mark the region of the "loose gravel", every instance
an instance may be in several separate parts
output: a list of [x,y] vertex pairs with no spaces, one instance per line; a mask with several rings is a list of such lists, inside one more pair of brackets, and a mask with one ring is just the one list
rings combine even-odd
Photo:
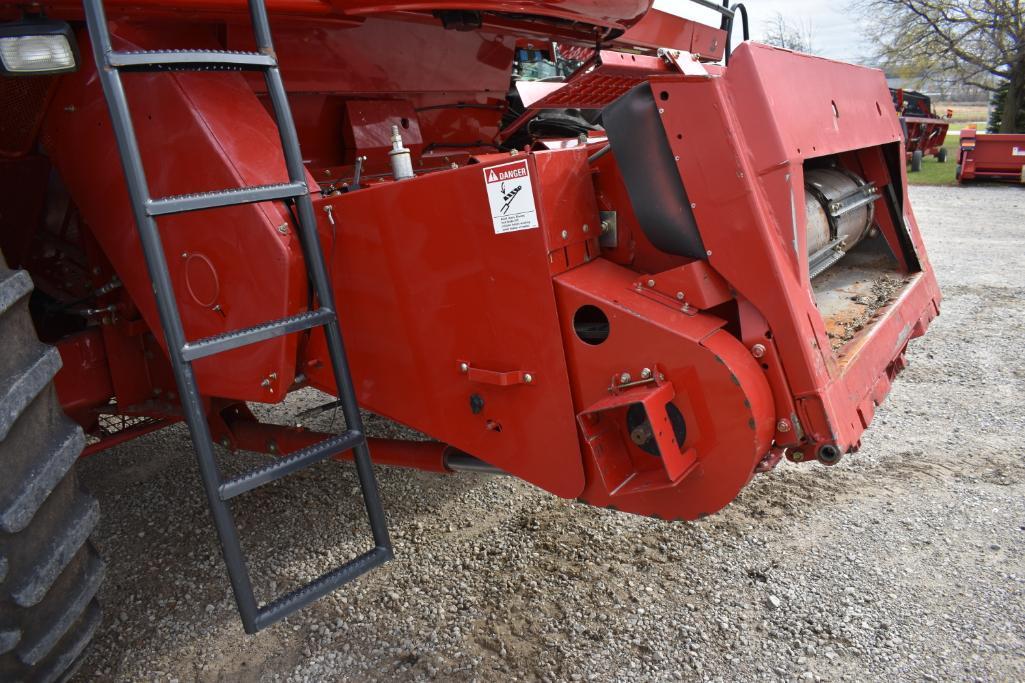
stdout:
[[[107,616],[78,679],[127,681],[534,680],[548,681],[779,680],[1025,680],[1025,399],[1025,189],[978,186],[965,188],[915,187],[911,196],[945,295],[943,313],[924,338],[911,343],[908,369],[901,375],[856,454],[835,467],[784,465],[756,479],[724,512],[696,523],[671,523],[635,517],[560,500],[517,480],[469,474],[446,476],[379,468],[398,559],[255,637],[242,634],[184,427],[167,429],[81,463],[81,478],[99,497],[104,514],[96,542],[110,565],[102,594]],[[366,548],[368,535],[351,466],[326,464],[240,498],[235,509],[259,594],[265,597],[313,576]],[[261,414],[282,421],[324,398],[306,391]],[[226,472],[241,472],[262,458],[222,453]],[[373,431],[387,434],[396,427],[373,419]],[[327,414],[311,427],[331,428],[333,417]]]

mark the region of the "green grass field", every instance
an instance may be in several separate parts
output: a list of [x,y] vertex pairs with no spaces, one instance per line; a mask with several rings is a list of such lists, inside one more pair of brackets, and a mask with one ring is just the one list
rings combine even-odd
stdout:
[[945,141],[944,146],[947,150],[948,157],[945,163],[939,163],[935,157],[927,157],[923,159],[922,170],[916,173],[910,173],[910,163],[908,169],[909,184],[916,185],[951,185],[956,184],[955,172],[959,151],[959,136],[950,133]]

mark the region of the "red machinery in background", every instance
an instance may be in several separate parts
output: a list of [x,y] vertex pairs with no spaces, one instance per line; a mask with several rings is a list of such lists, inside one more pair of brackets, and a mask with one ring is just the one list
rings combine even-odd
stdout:
[[[477,2],[455,11],[423,0],[396,7],[357,1],[286,0],[252,5],[253,34],[240,2],[192,3],[182,12],[148,0],[110,4],[108,21],[98,0],[87,0],[88,31],[77,4],[55,4],[46,11],[80,60],[65,74],[3,79],[5,128],[0,246],[11,265],[28,270],[38,287],[31,310],[41,338],[59,347],[64,366],[55,379],[63,410],[91,436],[93,452],[184,418],[189,424],[244,625],[255,631],[391,556],[386,529],[374,525],[374,551],[297,592],[257,609],[226,499],[325,457],[356,457],[372,523],[382,521],[356,404],[416,429],[436,442],[370,442],[377,462],[441,471],[472,467],[505,472],[567,499],[668,520],[692,520],[722,509],[756,475],[781,461],[834,463],[855,450],[905,362],[906,348],[939,313],[940,293],[908,199],[903,137],[882,72],[747,42],[726,53],[734,10],[720,5],[721,27],[704,27],[627,0]],[[274,403],[305,386],[341,396],[349,431],[338,437],[256,422],[246,402]],[[517,47],[554,42],[577,48],[583,65],[518,111],[508,107]],[[222,481],[212,457],[211,443],[287,456],[238,480]],[[41,23],[13,22],[27,36]],[[533,127],[542,111],[560,114]]]
[[941,163],[945,163],[948,155],[947,150],[944,146],[949,127],[949,121],[953,113],[948,109],[945,117],[939,116],[933,109],[930,97],[921,93],[899,89],[889,89],[904,133],[906,156],[912,172],[920,171],[923,158],[927,156],[933,156]]
[[990,180],[1025,183],[1025,134],[981,134],[971,128],[961,131],[960,154],[957,169],[957,179],[961,183],[978,180]]

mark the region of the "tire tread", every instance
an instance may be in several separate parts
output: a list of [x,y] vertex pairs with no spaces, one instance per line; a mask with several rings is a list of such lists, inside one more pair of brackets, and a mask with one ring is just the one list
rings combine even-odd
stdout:
[[63,414],[53,381],[62,364],[58,350],[38,341],[27,304],[32,284],[27,272],[9,270],[0,252],[0,378],[0,598],[0,681],[58,681],[71,675],[83,658],[83,653],[103,617],[96,597],[105,573],[104,565],[89,539],[99,520],[99,503],[78,485],[74,465],[86,442],[80,428]]

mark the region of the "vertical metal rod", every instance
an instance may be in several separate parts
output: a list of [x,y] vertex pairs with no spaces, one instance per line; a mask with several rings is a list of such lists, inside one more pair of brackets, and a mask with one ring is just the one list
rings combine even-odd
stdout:
[[[311,197],[308,193],[296,199],[300,235],[304,256],[320,305],[336,311],[332,288],[326,269]],[[291,182],[306,182],[306,176],[293,119],[279,69],[271,68],[264,72],[269,96],[280,133],[287,172]],[[364,431],[356,397],[348,369],[339,319],[336,312],[336,320],[326,325],[325,329],[333,372],[347,427]],[[365,441],[354,449],[354,458],[375,545],[390,551],[391,547],[386,521],[367,446]]]
[[153,282],[157,306],[179,394],[195,448],[201,476],[220,542],[236,602],[246,631],[254,632],[257,606],[231,513],[217,494],[220,478],[214,458],[212,442],[191,363],[181,359],[181,350],[186,342],[156,221],[145,212],[145,206],[150,197],[140,153],[120,76],[117,70],[109,66],[109,54],[112,50],[102,0],[84,0],[85,13],[101,83],[109,104],[112,126],[118,147],[149,276]]
[[265,5],[263,0],[249,0],[249,9],[254,36],[258,51],[273,55],[273,47],[268,17]]

